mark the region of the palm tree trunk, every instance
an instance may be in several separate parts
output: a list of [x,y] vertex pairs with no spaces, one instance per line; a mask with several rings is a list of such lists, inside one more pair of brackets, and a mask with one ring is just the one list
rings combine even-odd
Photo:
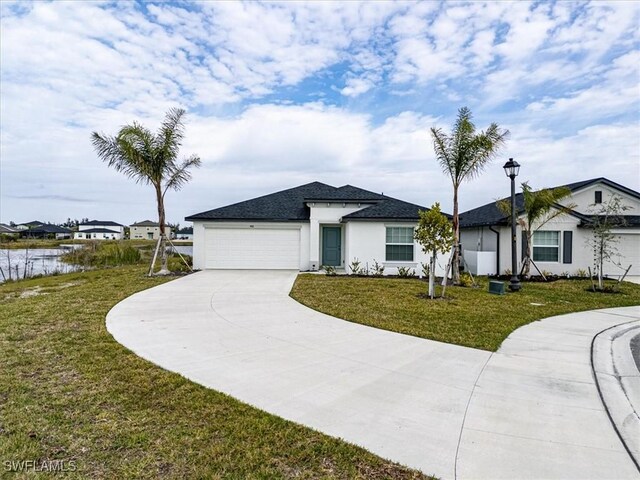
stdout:
[[453,221],[452,219],[454,234],[454,250],[452,266],[452,281],[455,285],[459,284],[460,275],[459,268],[459,252],[460,234],[459,227],[458,186],[454,184],[453,207]]
[[523,275],[525,278],[529,278],[530,274],[530,270],[532,250],[532,245],[531,247],[532,239],[533,234],[530,228],[524,232],[523,230],[523,235],[526,235],[526,250],[524,262]]
[[165,216],[164,201],[162,193],[161,185],[155,185],[156,191],[158,214],[159,219],[160,235],[161,266],[160,274],[164,274],[168,273],[168,261],[166,244],[165,229]]

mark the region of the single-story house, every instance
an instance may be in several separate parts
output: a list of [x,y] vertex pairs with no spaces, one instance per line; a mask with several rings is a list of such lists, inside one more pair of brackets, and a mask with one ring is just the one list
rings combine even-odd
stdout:
[[[129,239],[138,239],[157,240],[160,235],[160,228],[159,223],[148,220],[144,220],[130,225]],[[165,234],[167,238],[171,238],[171,227],[165,225]]]
[[185,227],[180,229],[175,232],[175,238],[179,240],[193,240],[193,227]]
[[97,240],[119,240],[124,238],[124,226],[118,223],[111,221],[92,220],[78,225],[78,230],[74,235],[74,239]]
[[303,271],[316,271],[327,265],[350,273],[349,264],[357,258],[362,267],[372,269],[376,262],[385,268],[384,274],[396,274],[399,267],[411,268],[419,276],[422,270],[421,262],[428,264],[428,258],[414,239],[414,231],[419,217],[418,212],[427,208],[349,185],[339,188],[318,182],[308,184],[185,217],[193,223],[193,262],[196,269],[291,269]]
[[[640,275],[640,193],[605,178],[597,178],[563,185],[571,190],[571,195],[559,203],[564,206],[575,205],[570,211],[551,220],[534,233],[532,241],[532,258],[539,269],[554,274],[568,273],[574,275],[580,270],[585,271],[594,265],[593,251],[587,241],[592,238],[593,206],[606,202],[614,194],[620,196],[624,205],[630,208],[623,213],[621,225],[611,231],[617,235],[616,256],[604,265],[603,274],[615,277],[622,275],[628,266],[632,265],[628,275]],[[511,230],[509,219],[493,202],[460,214],[461,242],[465,261],[472,273],[487,274],[504,273],[511,268]],[[526,237],[523,238],[521,227],[517,226],[517,257],[519,261],[518,270],[522,268],[523,253],[526,249]],[[523,216],[523,196],[520,192],[516,197],[516,208],[518,216]],[[533,266],[530,274],[538,274]]]
[[5,224],[1,223],[0,224],[0,235],[6,235],[14,237],[16,237],[20,235],[20,230],[17,229]]
[[21,231],[21,236],[28,238],[45,238],[66,239],[70,239],[73,233],[71,229],[52,224],[43,224],[38,226],[37,226]]

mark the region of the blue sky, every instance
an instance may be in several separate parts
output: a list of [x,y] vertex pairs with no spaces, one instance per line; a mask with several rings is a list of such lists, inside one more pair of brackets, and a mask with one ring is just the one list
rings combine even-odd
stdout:
[[510,156],[522,163],[520,179],[540,188],[601,176],[640,190],[640,2],[203,2],[1,2],[0,57],[0,221],[64,221],[67,217],[108,219],[124,223],[155,217],[154,192],[127,180],[101,163],[91,148],[90,133],[95,130],[111,133],[135,119],[155,129],[168,108],[180,105],[189,111],[184,155],[199,153],[204,165],[182,191],[168,195],[168,220],[181,223],[186,215],[316,180],[339,186],[348,183],[427,206],[439,200],[445,211],[451,211],[451,185],[435,161],[428,129],[434,126],[449,130],[459,108],[468,105],[480,130],[493,121],[510,130],[512,136],[500,155],[481,177],[461,187],[461,209],[468,209],[507,195],[509,185],[500,165]]

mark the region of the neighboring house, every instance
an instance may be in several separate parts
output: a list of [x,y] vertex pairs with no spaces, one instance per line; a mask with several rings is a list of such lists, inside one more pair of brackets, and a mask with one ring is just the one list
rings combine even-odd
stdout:
[[[146,220],[130,225],[130,230],[129,239],[138,239],[157,240],[160,235],[160,228],[159,223]],[[167,238],[171,238],[171,227],[165,225],[165,234]]]
[[181,229],[180,229],[175,232],[175,238],[179,240],[193,240],[193,227],[186,227]]
[[376,261],[385,267],[384,274],[396,274],[398,267],[410,267],[419,275],[421,271],[420,263],[428,261],[420,246],[414,241],[413,234],[419,217],[418,213],[423,207],[348,185],[339,188],[316,182],[190,216],[185,219],[194,223],[193,232],[194,267],[198,269],[290,269],[304,271],[316,271],[326,264],[350,272],[349,265],[356,257],[362,266],[371,269]]
[[44,222],[36,221],[30,221],[32,222],[27,222],[15,225],[15,229],[22,231],[27,230],[28,230],[35,227],[40,227],[38,226],[44,225]]
[[[605,264],[604,274],[616,277],[622,275],[628,266],[633,265],[628,275],[640,275],[640,193],[604,178],[598,178],[565,185],[573,194],[559,203],[563,205],[576,205],[569,213],[561,215],[547,223],[533,235],[532,248],[532,259],[540,269],[555,274],[569,273],[573,275],[594,265],[592,250],[587,242],[592,237],[591,222],[593,205],[607,202],[612,194],[617,194],[630,209],[624,212],[623,225],[612,231],[618,235],[616,246],[618,253],[612,261]],[[494,201],[481,207],[461,213],[460,217],[461,237],[464,258],[472,273],[483,274],[503,273],[511,268],[511,231],[508,219]],[[522,267],[524,243],[521,227],[517,226],[518,274]],[[520,192],[516,197],[516,208],[519,215],[523,212],[523,196]],[[534,276],[537,272],[532,265],[530,273]]]
[[20,231],[18,229],[10,227],[9,225],[4,224],[0,223],[0,234],[3,235],[14,236],[18,236],[20,235]]
[[124,226],[112,221],[107,221],[94,220],[77,225],[79,230],[75,232],[74,239],[99,240],[119,240],[124,238]]
[[44,238],[67,239],[72,238],[72,230],[52,224],[43,224],[41,225],[32,227],[26,230],[21,230],[21,236],[27,238]]

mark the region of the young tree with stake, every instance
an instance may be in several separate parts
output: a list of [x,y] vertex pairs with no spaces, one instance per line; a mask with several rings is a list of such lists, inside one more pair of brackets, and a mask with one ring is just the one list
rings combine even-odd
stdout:
[[419,212],[420,218],[414,236],[417,242],[422,246],[423,252],[430,255],[429,282],[429,296],[432,300],[435,295],[435,272],[436,258],[438,253],[444,254],[450,250],[454,240],[453,228],[448,218],[441,212],[439,203],[436,202],[429,210]]

